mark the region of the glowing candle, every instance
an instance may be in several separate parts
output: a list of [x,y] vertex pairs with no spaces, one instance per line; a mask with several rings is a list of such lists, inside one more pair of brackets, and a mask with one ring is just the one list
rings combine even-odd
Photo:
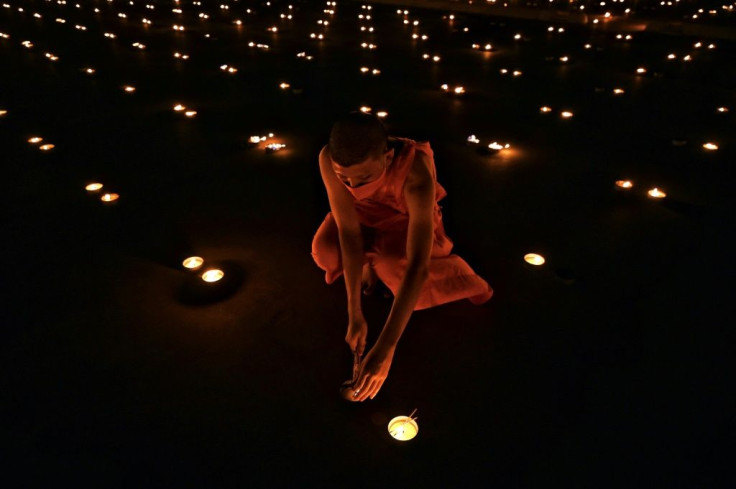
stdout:
[[94,74],[95,72],[96,71],[92,68],[86,68],[84,71],[88,74]]
[[573,117],[573,113],[570,111],[565,111],[561,112],[561,117],[565,118],[569,118]]
[[175,111],[182,111],[186,109],[186,107],[180,104],[178,104],[173,107],[174,112]]
[[718,145],[714,143],[710,142],[708,142],[703,144],[703,148],[710,151],[714,151],[718,149]]
[[377,113],[376,111],[376,116],[380,118],[384,118],[387,117],[388,113],[389,112],[383,111],[378,111]]
[[101,201],[106,202],[111,202],[115,201],[119,199],[119,195],[116,193],[106,193],[101,196]]
[[220,280],[224,277],[224,271],[217,269],[209,269],[202,274],[201,277],[203,281],[210,283],[216,282]]
[[629,180],[617,180],[615,183],[616,186],[621,188],[628,189],[632,188],[633,187],[633,183]]
[[131,93],[135,91],[136,90],[135,87],[131,86],[124,86],[124,91],[128,93]]
[[521,76],[522,74],[522,72],[518,70],[514,70],[516,71],[513,71],[512,75],[515,77]]
[[4,116],[8,113],[7,110],[0,110],[0,117]]
[[481,141],[474,135],[471,135],[467,137],[467,142],[473,144],[477,144]]
[[[726,113],[730,110],[726,107],[718,107],[717,110],[718,112],[722,113]],[[1,113],[0,113],[1,116],[3,114]],[[2,112],[1,110],[0,112]]]
[[613,91],[614,94],[619,95],[624,93],[624,90],[620,88],[615,88]]
[[36,144],[42,141],[44,139],[40,137],[32,137],[27,141],[32,144]]
[[418,433],[418,425],[413,418],[405,416],[397,416],[390,420],[388,427],[388,431],[391,436],[397,440],[402,441],[407,441],[413,439]]
[[281,143],[271,143],[266,146],[266,152],[276,152],[286,147],[286,145]]
[[197,112],[193,110],[188,110],[190,111],[186,111],[185,114],[186,117],[194,117],[197,113]]
[[52,144],[45,144],[39,147],[39,149],[43,151],[47,151],[52,149],[56,146]]
[[465,91],[464,87],[460,86],[459,86],[454,89],[455,94],[461,94],[465,93]]
[[549,107],[547,106],[543,106],[541,107],[540,108],[540,112],[543,113],[548,113],[552,111],[553,110]]
[[285,82],[284,82],[279,85],[280,88],[285,90],[286,89],[290,88],[290,84]]
[[367,113],[371,112],[371,107],[367,106],[363,106],[358,109],[362,112]]
[[642,67],[638,67],[640,68],[637,68],[636,73],[641,74],[645,74],[647,72],[646,68]]
[[647,192],[650,197],[660,199],[658,198],[663,198],[667,195],[656,187],[652,189]]
[[540,266],[545,263],[545,258],[542,256],[538,254],[534,253],[529,253],[524,255],[524,259],[526,263],[536,266]]
[[89,192],[94,192],[98,191],[103,188],[103,184],[95,182],[96,183],[91,183],[85,186],[85,190]]
[[192,256],[185,259],[182,263],[184,267],[190,270],[195,270],[199,269],[202,265],[204,261],[202,257],[196,256]]

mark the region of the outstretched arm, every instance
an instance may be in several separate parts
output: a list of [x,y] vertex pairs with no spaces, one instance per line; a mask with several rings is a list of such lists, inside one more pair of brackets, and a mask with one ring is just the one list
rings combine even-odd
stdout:
[[367,326],[361,308],[361,277],[363,261],[363,243],[359,220],[353,205],[352,197],[339,180],[332,169],[328,148],[324,147],[319,156],[320,171],[328,196],[330,206],[338,228],[343,270],[347,295],[349,323],[346,340],[353,351],[357,350],[362,355],[365,345],[367,334]]
[[434,178],[431,172],[429,158],[423,153],[418,152],[404,187],[404,195],[409,213],[409,221],[407,237],[407,269],[396,295],[385,325],[376,343],[364,360],[356,386],[356,400],[362,401],[368,398],[373,398],[380,389],[388,374],[396,347],[412,313],[429,273],[429,263],[434,231],[434,219],[435,191]]

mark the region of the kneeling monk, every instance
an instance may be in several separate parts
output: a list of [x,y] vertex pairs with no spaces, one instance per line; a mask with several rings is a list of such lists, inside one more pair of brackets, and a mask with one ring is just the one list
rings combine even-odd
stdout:
[[445,234],[439,202],[447,193],[437,181],[432,151],[428,142],[416,142],[410,139],[388,137],[381,121],[375,115],[353,112],[338,120],[332,127],[328,143],[319,154],[320,171],[327,192],[331,210],[317,231],[312,244],[312,256],[319,267],[325,271],[326,283],[331,283],[344,274],[347,293],[349,323],[345,339],[355,355],[361,356],[366,346],[367,324],[361,311],[361,289],[369,293],[378,277],[394,295],[393,305],[377,342],[362,361],[353,387],[358,401],[374,397],[387,377],[396,347],[412,312],[465,298],[476,304],[486,302],[494,291],[463,259],[451,252],[453,242]]

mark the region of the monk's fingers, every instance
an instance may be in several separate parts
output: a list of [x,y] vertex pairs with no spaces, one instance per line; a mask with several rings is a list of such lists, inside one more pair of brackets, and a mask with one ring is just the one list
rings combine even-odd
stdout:
[[377,382],[377,380],[373,379],[367,385],[365,388],[360,391],[358,397],[356,398],[358,401],[362,401],[366,400],[373,391]]
[[354,388],[355,392],[354,396],[357,397],[364,387],[367,386],[369,380],[369,376],[364,374],[362,370],[357,374],[357,379],[354,384]]
[[385,379],[379,379],[372,390],[373,391],[369,393],[370,399],[374,399],[375,397],[382,387],[383,383],[384,383]]

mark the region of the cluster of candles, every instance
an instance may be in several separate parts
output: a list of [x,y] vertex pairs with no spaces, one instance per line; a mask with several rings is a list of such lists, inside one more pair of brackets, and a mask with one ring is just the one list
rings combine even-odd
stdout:
[[[647,195],[655,199],[661,199],[668,195],[657,187],[653,187],[647,191]],[[618,180],[614,183],[617,187],[625,190],[630,190],[634,185],[631,180]]]
[[[109,203],[117,201],[119,198],[119,193],[107,192],[100,195],[100,199],[102,202]],[[97,182],[93,182],[86,185],[85,190],[90,193],[97,193],[105,186],[101,183]]]
[[[572,118],[574,115],[572,111],[566,110],[564,110],[560,112],[560,117],[567,119]],[[541,107],[540,108],[540,113],[546,114],[552,112],[552,108],[548,106],[543,106]]]
[[[203,281],[209,283],[219,282],[225,275],[223,270],[216,268],[208,268],[201,273],[200,276]],[[198,256],[190,256],[183,260],[182,264],[187,270],[194,271],[198,271],[203,267],[204,259]]]
[[[498,143],[496,140],[487,145],[487,151],[492,154],[497,154],[502,150],[510,148],[510,144],[507,143],[505,144]],[[467,136],[466,142],[471,145],[479,145],[481,140],[474,135]]]
[[193,110],[187,110],[187,109],[184,105],[180,104],[176,104],[173,108],[174,111],[184,113],[185,116],[191,118],[197,115],[197,111]]
[[41,137],[35,136],[28,139],[28,142],[33,145],[39,145],[38,148],[42,151],[48,151],[54,148],[55,146],[56,145],[48,143],[40,145],[39,143],[43,142],[43,138]]

